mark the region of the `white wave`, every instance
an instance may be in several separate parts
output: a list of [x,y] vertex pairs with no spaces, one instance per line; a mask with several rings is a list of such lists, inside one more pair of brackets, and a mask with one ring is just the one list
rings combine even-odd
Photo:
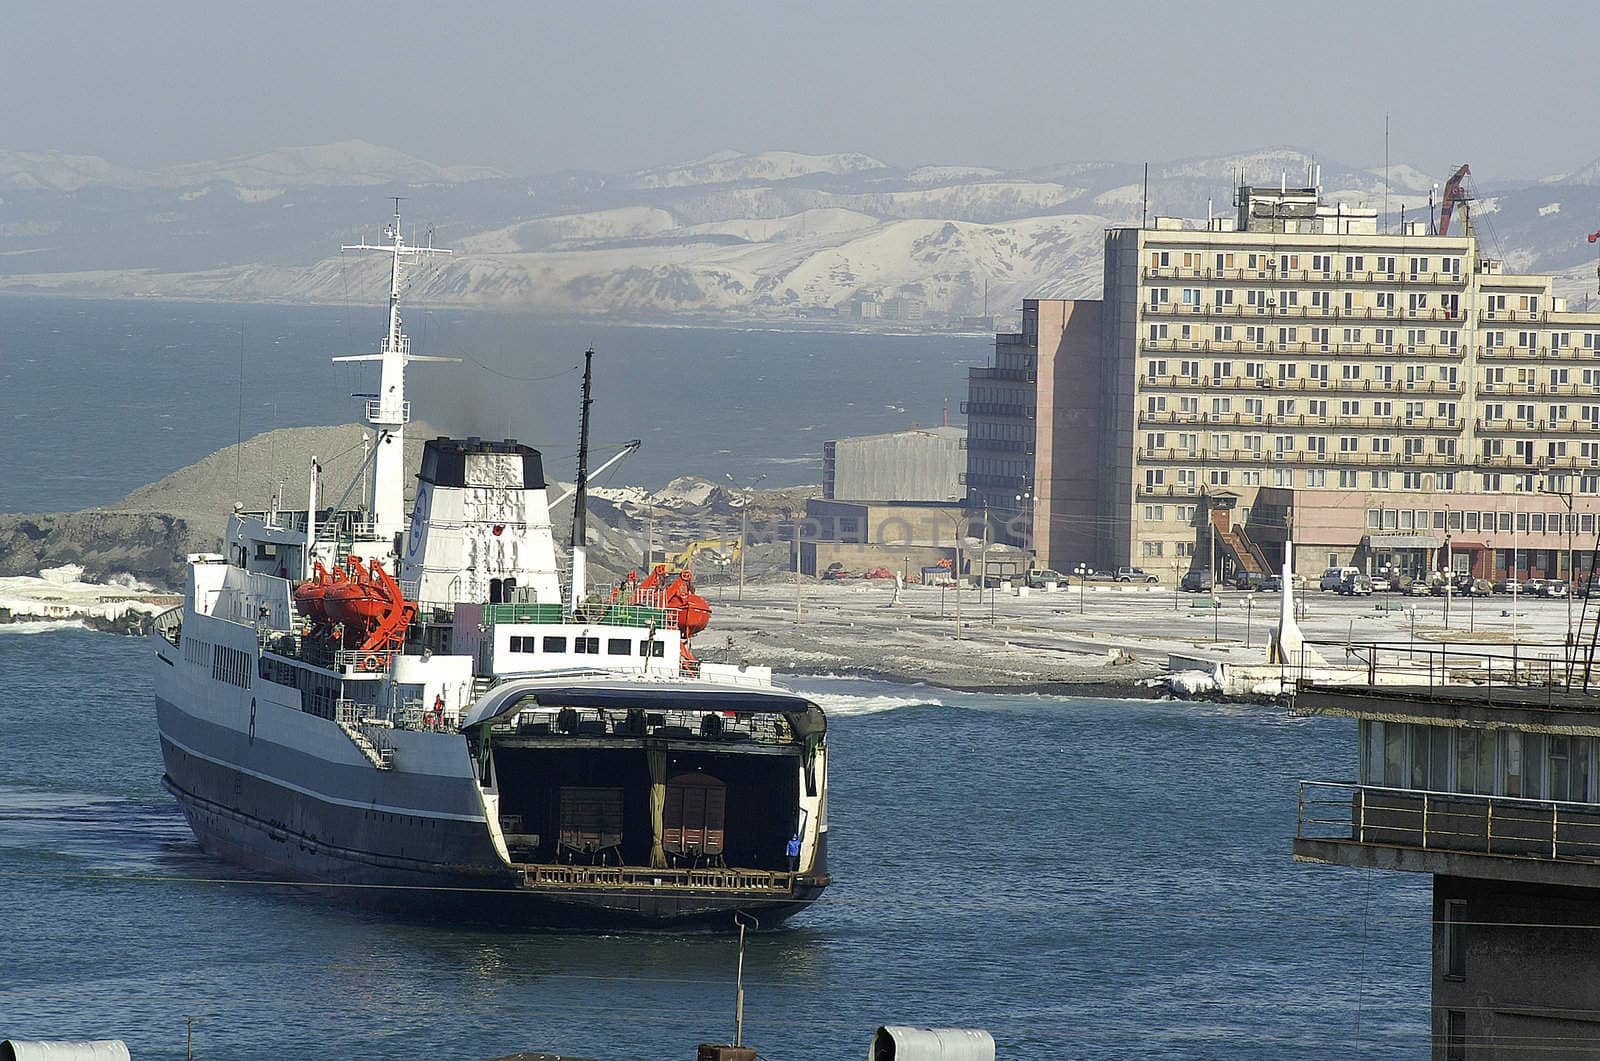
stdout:
[[78,630],[89,629],[84,623],[76,620],[41,620],[0,624],[0,635],[11,634],[18,635],[44,633],[65,630]]
[[859,694],[819,692],[813,691],[810,697],[831,717],[855,717],[877,714],[912,707],[935,706],[950,706],[933,695]]

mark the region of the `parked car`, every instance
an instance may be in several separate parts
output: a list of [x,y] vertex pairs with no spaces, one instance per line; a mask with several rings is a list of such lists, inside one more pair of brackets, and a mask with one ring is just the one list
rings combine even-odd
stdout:
[[1261,588],[1266,577],[1260,572],[1251,572],[1239,571],[1233,577],[1233,584],[1238,590],[1255,591]]
[[1432,579],[1425,577],[1415,577],[1407,584],[1404,591],[1407,596],[1429,596],[1433,589]]
[[1138,567],[1123,567],[1116,569],[1115,580],[1121,583],[1127,583],[1138,582],[1148,584],[1155,584],[1159,582],[1159,576],[1149,573]]
[[1367,575],[1358,572],[1349,575],[1343,580],[1338,588],[1337,592],[1343,595],[1354,596],[1372,595],[1373,589],[1373,584]]
[[1388,576],[1380,574],[1371,576],[1370,581],[1371,588],[1375,592],[1389,592],[1394,588],[1392,583]]
[[1027,572],[1025,578],[1025,585],[1032,589],[1042,589],[1048,583],[1054,583],[1064,586],[1069,584],[1068,578],[1060,573],[1052,569],[1032,569]]
[[1337,591],[1347,576],[1361,573],[1358,568],[1347,566],[1341,567],[1328,567],[1321,576],[1319,589],[1323,591],[1333,590]]
[[1544,595],[1544,587],[1547,580],[1540,578],[1531,578],[1524,581],[1521,585],[1520,591],[1522,595],[1537,597]]
[[1280,592],[1282,589],[1282,580],[1280,576],[1276,575],[1270,575],[1263,579],[1259,588],[1264,592]]
[[1525,591],[1521,582],[1514,578],[1503,578],[1492,583],[1492,592],[1496,594],[1507,594],[1516,595]]
[[1197,569],[1186,573],[1181,579],[1179,589],[1185,592],[1211,592],[1214,588],[1214,579],[1211,571],[1206,569]]
[[1552,598],[1564,598],[1569,595],[1570,589],[1568,581],[1559,579],[1544,580],[1540,593],[1541,596]]

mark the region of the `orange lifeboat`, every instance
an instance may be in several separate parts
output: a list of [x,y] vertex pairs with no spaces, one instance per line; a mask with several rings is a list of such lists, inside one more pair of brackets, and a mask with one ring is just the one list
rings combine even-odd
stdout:
[[387,600],[358,557],[351,555],[347,560],[353,577],[330,586],[325,592],[323,598],[324,609],[331,620],[344,625],[347,631],[356,631],[364,634],[379,620],[386,609]]
[[344,625],[346,646],[362,652],[390,651],[403,642],[406,628],[417,616],[417,604],[406,600],[400,587],[376,559],[364,568],[358,557],[351,555],[348,560],[352,573],[350,578],[332,582],[323,594],[322,603],[329,620]]
[[314,624],[328,623],[328,618],[324,603],[324,597],[331,584],[329,574],[320,561],[315,561],[313,578],[305,581],[295,588],[293,595],[296,608],[305,618]]

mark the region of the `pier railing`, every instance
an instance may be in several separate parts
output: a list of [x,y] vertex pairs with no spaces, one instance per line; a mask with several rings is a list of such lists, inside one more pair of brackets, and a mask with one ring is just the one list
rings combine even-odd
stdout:
[[1392,788],[1344,783],[1301,781],[1299,789],[1297,839],[1588,863],[1600,863],[1600,804]]
[[1309,641],[1283,666],[1284,676],[1300,690],[1319,687],[1317,654],[1332,665],[1348,668],[1352,664],[1365,669],[1365,684],[1353,687],[1347,682],[1329,682],[1326,687],[1365,691],[1378,688],[1434,699],[1470,699],[1509,706],[1538,702],[1546,706],[1588,710],[1600,708],[1586,692],[1600,684],[1600,657],[1583,645],[1524,643],[1486,647],[1431,641],[1383,642],[1330,641]]

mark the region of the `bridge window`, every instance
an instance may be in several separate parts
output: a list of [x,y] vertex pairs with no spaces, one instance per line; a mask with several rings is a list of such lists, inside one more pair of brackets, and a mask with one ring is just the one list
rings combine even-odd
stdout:
[[573,651],[577,654],[600,654],[599,637],[590,637],[578,636],[573,639]]
[[567,651],[567,638],[564,636],[545,636],[543,639],[543,644],[542,648],[545,653],[556,653],[565,654]]
[[618,656],[627,656],[631,654],[633,642],[629,639],[623,638],[612,638],[608,640],[607,651],[609,655]]

